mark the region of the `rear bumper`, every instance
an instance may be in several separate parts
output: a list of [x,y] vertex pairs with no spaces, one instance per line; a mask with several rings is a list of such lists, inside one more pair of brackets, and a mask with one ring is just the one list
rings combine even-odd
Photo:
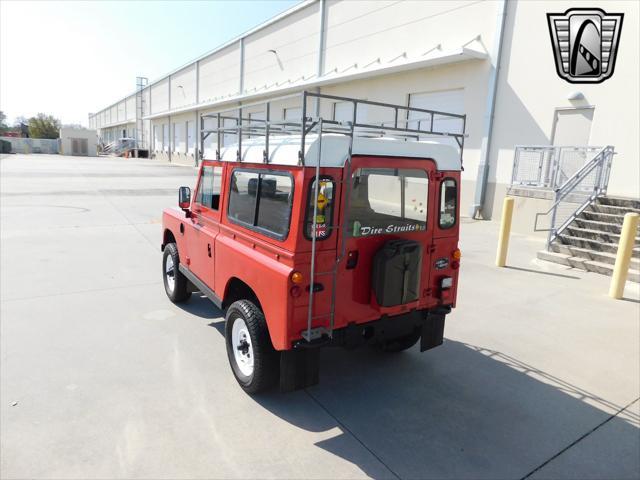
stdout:
[[390,317],[385,315],[378,319],[367,323],[351,323],[345,327],[334,330],[332,338],[324,337],[312,342],[301,340],[294,342],[293,346],[294,350],[328,346],[339,346],[347,348],[354,348],[366,344],[381,344],[385,341],[410,335],[419,332],[421,336],[420,349],[424,351],[435,347],[443,343],[444,322],[447,314],[451,312],[451,306],[442,306],[431,309],[425,310],[417,310],[404,314]]
[[420,350],[424,351],[435,347],[443,343],[443,335],[445,318],[452,308],[448,306],[427,310],[420,310],[393,317],[384,316],[377,320],[362,324],[351,323],[346,327],[334,330],[332,338],[325,337],[312,342],[302,340],[294,342],[293,349],[280,352],[280,388],[284,393],[308,387],[318,383],[320,362],[319,357],[320,347],[329,346],[339,346],[351,348],[368,343],[382,343],[386,340],[413,334],[420,334]]

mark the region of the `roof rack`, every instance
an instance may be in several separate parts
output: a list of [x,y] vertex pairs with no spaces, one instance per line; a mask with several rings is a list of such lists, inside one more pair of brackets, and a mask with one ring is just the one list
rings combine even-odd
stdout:
[[[200,157],[203,157],[205,140],[212,134],[217,135],[216,150],[216,159],[220,160],[221,141],[225,135],[234,134],[237,139],[237,160],[241,161],[243,137],[264,137],[263,161],[268,164],[269,154],[269,138],[273,135],[300,135],[299,165],[305,166],[304,154],[306,137],[312,133],[320,135],[327,133],[346,135],[352,137],[378,138],[383,137],[409,141],[418,141],[423,137],[449,137],[455,139],[459,147],[461,161],[465,137],[466,115],[393,104],[325,94],[306,91],[297,94],[274,98],[254,103],[241,105],[215,113],[200,115]],[[271,104],[295,97],[300,97],[302,112],[300,122],[288,120],[271,120]],[[338,102],[347,102],[353,105],[352,119],[348,121],[331,120],[320,117],[320,103],[323,99]],[[358,113],[364,105],[388,109],[393,119],[377,123],[365,123],[358,120]],[[448,132],[438,128],[437,121],[457,120],[462,122],[461,132]],[[265,119],[259,119],[243,116],[243,110],[260,105],[264,106]],[[212,129],[205,129],[205,122],[207,118],[215,119],[217,127]],[[315,99],[314,116],[310,115],[307,103],[311,99]],[[230,121],[236,125],[225,126]]]

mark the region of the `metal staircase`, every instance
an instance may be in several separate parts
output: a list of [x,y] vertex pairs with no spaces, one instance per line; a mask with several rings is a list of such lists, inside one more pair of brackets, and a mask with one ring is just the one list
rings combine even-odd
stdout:
[[[640,200],[620,198],[605,196],[613,157],[615,153],[613,145],[599,148],[589,147],[563,147],[573,152],[596,153],[569,177],[562,179],[563,173],[554,167],[554,160],[541,161],[537,172],[544,172],[543,165],[550,165],[550,170],[556,173],[550,175],[539,173],[533,176],[534,184],[545,178],[546,185],[558,185],[554,193],[554,203],[547,212],[537,214],[534,230],[539,231],[544,230],[549,232],[546,249],[537,253],[539,259],[610,276],[613,270],[624,214],[630,212],[640,212]],[[632,281],[640,282],[640,237],[637,236],[628,278]],[[538,228],[539,219],[546,216],[551,218],[549,228]],[[517,151],[514,173],[518,167],[518,153]],[[537,147],[529,147],[529,154]],[[540,147],[553,150],[558,147]],[[537,170],[529,168],[533,173]]]
[[[612,276],[624,215],[630,212],[640,213],[640,200],[604,196],[600,196],[571,221],[549,246],[547,250],[538,251],[538,258],[544,260],[605,275]],[[628,280],[640,283],[640,230],[636,236],[628,278]]]

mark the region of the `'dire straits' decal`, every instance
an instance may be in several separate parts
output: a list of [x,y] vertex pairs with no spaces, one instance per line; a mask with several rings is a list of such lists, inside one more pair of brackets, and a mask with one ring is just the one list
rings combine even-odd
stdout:
[[361,225],[360,222],[356,221],[353,226],[353,237],[359,237],[384,234],[402,233],[422,231],[426,229],[426,226],[418,223],[401,225],[388,225],[385,227],[371,226]]

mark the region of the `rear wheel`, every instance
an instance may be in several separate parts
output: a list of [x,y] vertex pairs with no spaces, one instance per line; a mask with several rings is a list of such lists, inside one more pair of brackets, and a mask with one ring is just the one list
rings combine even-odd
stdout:
[[279,355],[272,345],[264,316],[261,310],[253,303],[247,300],[240,300],[233,303],[227,310],[225,329],[225,338],[227,353],[232,370],[237,381],[246,392],[251,394],[263,391],[275,385],[279,377]]
[[420,340],[421,336],[421,330],[417,330],[409,335],[389,340],[380,345],[383,351],[394,353],[400,352],[408,349],[412,347]]
[[169,243],[164,247],[162,268],[165,291],[170,300],[175,303],[179,303],[187,300],[192,295],[188,288],[188,280],[179,270],[179,264],[180,264],[178,251],[175,243]]

